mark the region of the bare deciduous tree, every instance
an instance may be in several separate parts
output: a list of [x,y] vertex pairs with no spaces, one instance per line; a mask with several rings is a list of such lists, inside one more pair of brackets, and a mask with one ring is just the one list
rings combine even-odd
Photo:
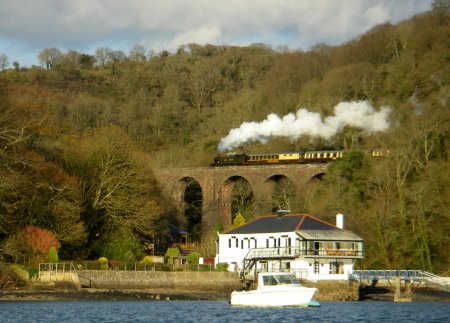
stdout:
[[146,60],[145,53],[146,51],[143,45],[137,44],[133,46],[129,53],[129,59],[134,62],[141,62]]
[[100,66],[103,67],[107,64],[109,59],[110,59],[112,51],[109,47],[98,47],[95,52],[95,57]]
[[63,53],[58,49],[53,47],[51,48],[46,48],[39,52],[38,57],[39,61],[48,69],[51,69],[55,67],[55,66],[63,56]]
[[2,71],[7,67],[8,67],[9,63],[7,55],[5,53],[1,53],[0,56],[0,67]]

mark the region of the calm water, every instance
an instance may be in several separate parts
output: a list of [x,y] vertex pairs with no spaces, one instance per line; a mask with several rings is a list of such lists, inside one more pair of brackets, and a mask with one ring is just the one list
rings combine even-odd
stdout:
[[0,322],[239,322],[382,322],[450,322],[450,303],[430,302],[397,303],[389,302],[323,302],[321,307],[315,308],[231,308],[226,301],[22,301],[16,302],[1,301],[0,306]]

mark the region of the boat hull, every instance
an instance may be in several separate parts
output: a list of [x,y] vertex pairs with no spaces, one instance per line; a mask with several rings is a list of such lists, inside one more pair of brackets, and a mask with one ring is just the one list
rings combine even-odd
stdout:
[[317,290],[316,288],[301,287],[293,286],[290,288],[283,287],[285,288],[274,288],[266,287],[263,289],[259,289],[248,291],[232,291],[230,303],[233,306],[255,306],[268,307],[272,306],[277,307],[288,306],[303,307],[307,307],[313,296]]

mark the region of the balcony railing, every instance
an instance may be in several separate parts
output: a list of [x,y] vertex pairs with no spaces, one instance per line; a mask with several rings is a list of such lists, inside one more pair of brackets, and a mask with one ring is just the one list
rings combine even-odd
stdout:
[[174,243],[170,246],[179,248],[181,250],[195,250],[196,248],[196,243]]
[[277,247],[275,248],[257,248],[251,249],[246,256],[245,259],[262,259],[295,258],[300,256],[311,257],[321,257],[328,258],[326,257],[334,258],[338,257],[349,258],[362,258],[363,254],[362,251],[349,249],[303,249],[296,247]]
[[332,249],[326,248],[328,249],[308,249],[304,254],[304,255],[311,256],[324,256],[337,257],[335,256],[344,257],[362,257],[362,251],[360,251],[352,249]]

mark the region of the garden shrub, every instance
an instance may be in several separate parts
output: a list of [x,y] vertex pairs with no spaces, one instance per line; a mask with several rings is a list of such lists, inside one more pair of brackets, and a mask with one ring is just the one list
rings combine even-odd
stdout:
[[142,261],[142,263],[146,265],[150,265],[153,264],[153,257],[151,256],[145,256]]
[[105,257],[100,257],[98,260],[100,269],[103,270],[107,270],[109,267],[108,263],[108,259]]
[[199,258],[202,256],[200,252],[195,251],[190,253],[187,256],[187,262],[191,267],[192,268],[194,266],[198,266],[199,262]]
[[27,271],[28,273],[29,279],[38,278],[39,274],[39,269],[32,267],[27,267]]
[[23,270],[21,266],[17,265],[12,265],[10,266],[0,261],[1,286],[3,288],[11,288],[19,286],[24,286],[28,283],[29,277],[28,273],[24,270]]
[[228,263],[218,263],[216,266],[216,270],[219,271],[227,271],[228,269]]
[[144,265],[144,269],[148,269],[149,267],[153,265],[153,257],[148,255],[146,256],[145,256],[141,262],[142,265]]
[[212,265],[208,264],[204,264],[197,266],[199,267],[198,271],[210,271],[214,270],[214,267]]
[[[25,266],[17,264],[13,264],[9,266],[9,268],[13,274],[16,279],[16,280],[21,282],[21,284],[26,285],[31,277],[29,268]],[[38,275],[39,270],[37,268],[33,268],[35,273],[36,278]]]
[[58,257],[58,253],[55,247],[53,246],[52,246],[49,251],[48,254],[48,258],[50,263],[58,263],[59,259]]
[[173,259],[177,257],[180,253],[180,250],[176,247],[172,247],[174,248],[168,248],[168,249],[165,254],[165,255],[168,259],[168,263],[171,264],[173,264]]

